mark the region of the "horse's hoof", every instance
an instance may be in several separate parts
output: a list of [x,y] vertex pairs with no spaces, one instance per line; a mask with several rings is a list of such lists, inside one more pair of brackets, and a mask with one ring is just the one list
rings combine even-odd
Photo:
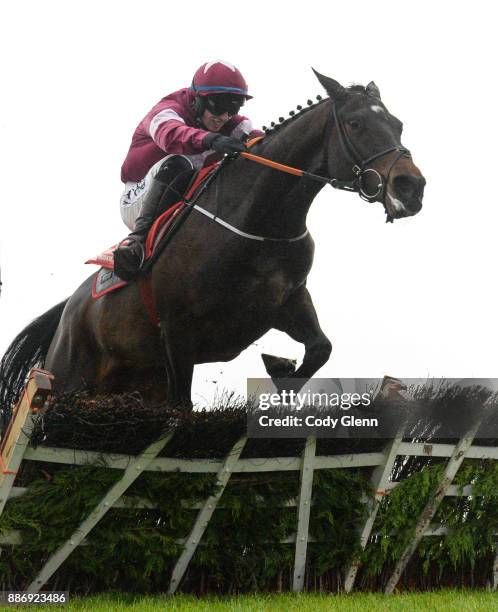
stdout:
[[296,371],[297,360],[274,356],[267,354],[262,354],[261,356],[267,372],[271,378],[285,378],[291,376]]

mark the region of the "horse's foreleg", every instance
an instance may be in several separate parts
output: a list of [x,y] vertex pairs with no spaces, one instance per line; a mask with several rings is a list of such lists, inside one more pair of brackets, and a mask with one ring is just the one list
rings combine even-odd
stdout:
[[191,392],[194,364],[194,359],[190,341],[186,334],[181,334],[181,327],[178,323],[174,330],[170,329],[164,324],[162,324],[161,338],[164,352],[167,381],[167,389],[166,400],[168,404],[174,407],[183,407],[192,408]]
[[[294,293],[279,311],[277,319],[274,324],[275,328],[286,333],[294,340],[305,345],[305,353],[302,364],[293,372],[284,377],[288,379],[309,379],[328,361],[332,348],[332,344],[321,329],[311,297],[306,287],[302,286],[299,290]],[[273,373],[268,370],[269,375]]]

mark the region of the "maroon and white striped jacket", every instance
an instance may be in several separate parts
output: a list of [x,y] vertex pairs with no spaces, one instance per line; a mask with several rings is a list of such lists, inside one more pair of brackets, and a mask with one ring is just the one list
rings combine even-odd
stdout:
[[[183,88],[161,99],[147,114],[135,130],[129,150],[121,169],[121,179],[124,183],[141,181],[153,165],[168,154],[179,154],[187,156],[192,162],[195,168],[200,168],[223,157],[212,150],[206,150],[203,144],[203,139],[209,132],[201,128],[192,108],[195,94],[188,88]],[[241,138],[245,134],[260,135],[263,133],[253,129],[251,121],[246,117],[235,114],[220,130],[219,134]]]

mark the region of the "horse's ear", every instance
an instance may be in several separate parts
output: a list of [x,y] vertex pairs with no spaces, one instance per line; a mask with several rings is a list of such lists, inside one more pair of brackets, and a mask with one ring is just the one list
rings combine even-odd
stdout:
[[378,87],[373,80],[366,86],[366,92],[367,94],[376,98],[381,99],[380,91]]
[[325,89],[331,98],[339,98],[346,94],[346,89],[338,82],[331,78],[321,74],[312,68],[313,71],[316,76],[321,84]]

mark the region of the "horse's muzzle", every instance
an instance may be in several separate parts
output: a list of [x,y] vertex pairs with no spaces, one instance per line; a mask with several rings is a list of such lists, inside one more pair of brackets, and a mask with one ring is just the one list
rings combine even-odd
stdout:
[[388,187],[385,205],[390,216],[394,218],[401,218],[415,215],[421,210],[424,191],[426,181],[424,177],[420,175],[406,174],[401,174],[394,177],[391,183]]

